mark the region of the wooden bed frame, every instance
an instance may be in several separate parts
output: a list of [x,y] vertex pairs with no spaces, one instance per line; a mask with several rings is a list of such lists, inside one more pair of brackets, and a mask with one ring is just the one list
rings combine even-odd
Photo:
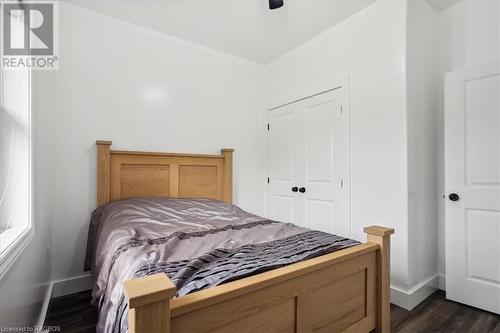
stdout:
[[[174,298],[177,289],[165,274],[157,274],[123,282],[123,288],[129,307],[129,332],[195,333],[216,332],[222,333],[263,332],[371,332],[390,332],[389,280],[390,276],[390,235],[394,233],[394,229],[376,226],[364,228],[368,242],[353,247],[180,297]],[[221,149],[221,155],[154,153],[111,150],[111,141],[97,141],[98,167],[97,193],[99,206],[122,198],[142,196],[207,197],[232,203],[232,149]]]

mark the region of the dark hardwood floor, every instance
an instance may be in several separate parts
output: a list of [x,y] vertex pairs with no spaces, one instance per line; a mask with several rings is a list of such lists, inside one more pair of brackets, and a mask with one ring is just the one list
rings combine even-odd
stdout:
[[[392,332],[414,332],[429,333],[433,332],[480,333],[500,333],[500,316],[461,304],[446,300],[443,291],[437,291],[411,311],[406,310],[391,304],[391,324]],[[97,318],[97,312],[90,304],[90,291],[86,291],[75,294],[52,299],[50,303],[46,320],[46,325],[61,326],[61,332],[75,333],[94,332]]]
[[91,290],[81,292],[51,299],[49,305],[45,322],[45,326],[60,326],[61,328],[60,332],[79,333],[86,333],[95,332],[95,329],[97,321],[97,312],[96,308],[90,305],[91,295]]
[[405,310],[395,305],[391,304],[391,326],[392,332],[445,332],[449,333],[453,332],[460,333],[500,333],[500,316],[492,313],[451,301],[445,300],[445,292],[438,290],[411,311]]

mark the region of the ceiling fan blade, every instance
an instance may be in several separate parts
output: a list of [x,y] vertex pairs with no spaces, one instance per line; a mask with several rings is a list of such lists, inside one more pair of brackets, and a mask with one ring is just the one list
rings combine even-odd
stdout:
[[271,10],[279,8],[283,6],[283,0],[269,0],[269,7]]

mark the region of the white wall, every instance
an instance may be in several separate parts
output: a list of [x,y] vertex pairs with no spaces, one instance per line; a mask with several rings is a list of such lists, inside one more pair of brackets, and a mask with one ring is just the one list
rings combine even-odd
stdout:
[[267,107],[273,106],[274,96],[280,96],[306,89],[335,77],[350,75],[351,113],[351,204],[352,237],[364,240],[363,227],[374,223],[393,227],[397,230],[393,238],[392,257],[392,285],[405,286],[408,271],[407,208],[406,73],[406,1],[377,1],[346,20],[295,49],[266,66],[266,81],[269,94]]
[[500,2],[496,0],[465,0],[439,13],[439,27],[438,31],[439,45],[438,49],[439,55],[439,99],[438,104],[439,108],[437,126],[438,124],[438,149],[437,153],[438,187],[438,245],[438,270],[441,275],[445,276],[444,209],[445,200],[444,177],[444,133],[443,84],[444,73],[495,60],[500,58]]
[[173,38],[69,4],[60,3],[60,70],[39,72],[41,90],[35,102],[39,106],[40,126],[46,136],[36,143],[37,149],[44,149],[46,154],[40,162],[52,184],[43,188],[43,193],[47,198],[53,225],[52,232],[53,280],[64,279],[83,274],[83,264],[90,213],[96,207],[96,139],[113,140],[113,147],[122,149],[203,153],[216,153],[223,147],[235,148],[235,170],[234,195],[235,203],[252,212],[262,215],[264,205],[263,190],[264,186],[263,151],[264,129],[262,119],[262,92],[260,87],[263,67],[235,57]]
[[437,205],[436,166],[436,121],[438,92],[437,87],[438,82],[437,67],[437,33],[438,16],[435,10],[431,8],[426,0],[413,0],[408,2],[407,63],[408,163],[408,231],[409,264],[408,284],[410,288],[429,279],[435,278],[437,273]]

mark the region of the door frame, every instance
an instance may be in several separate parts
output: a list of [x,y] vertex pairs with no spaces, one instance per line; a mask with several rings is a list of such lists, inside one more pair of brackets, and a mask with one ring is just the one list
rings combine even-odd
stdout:
[[269,187],[267,182],[267,178],[270,173],[270,137],[267,129],[270,119],[269,115],[270,111],[289,104],[324,93],[338,89],[342,89],[341,103],[343,112],[347,118],[347,155],[345,168],[346,172],[344,185],[345,191],[344,198],[347,205],[347,217],[349,225],[349,235],[341,235],[351,237],[352,233],[351,208],[351,156],[352,152],[351,137],[351,116],[350,93],[350,77],[348,73],[344,75],[337,76],[314,85],[285,93],[274,98],[270,101],[264,113],[264,124],[266,139],[266,159],[265,168],[266,172],[265,191],[265,201],[264,210],[267,216],[270,216],[269,207]]

